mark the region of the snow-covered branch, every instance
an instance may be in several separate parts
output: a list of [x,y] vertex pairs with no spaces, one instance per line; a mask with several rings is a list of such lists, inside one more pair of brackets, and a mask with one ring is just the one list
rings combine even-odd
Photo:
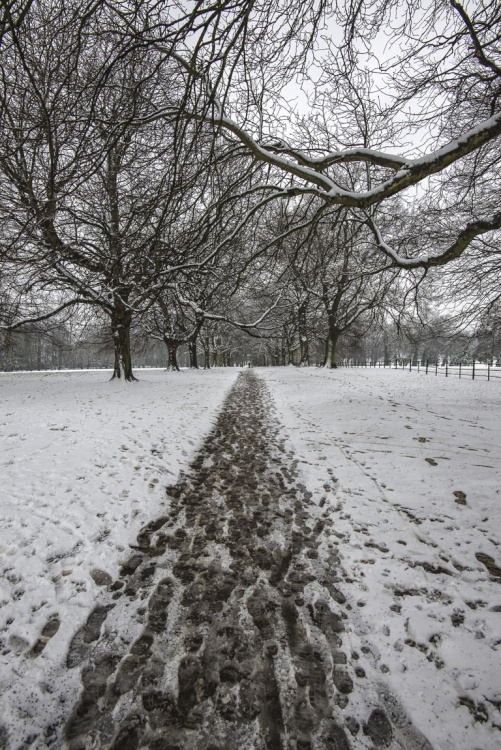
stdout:
[[89,300],[82,298],[73,298],[48,312],[30,317],[24,318],[15,323],[7,324],[0,324],[0,329],[5,330],[12,331],[27,325],[34,323],[39,323],[52,318],[64,310],[79,304],[89,304]]
[[271,313],[278,305],[282,297],[282,292],[279,293],[275,301],[253,322],[247,323],[235,320],[231,316],[210,312],[202,308],[195,302],[186,298],[179,291],[178,298],[181,303],[191,308],[196,315],[206,320],[225,322],[233,326],[242,330],[250,331],[257,328]]
[[385,241],[379,228],[372,218],[367,218],[367,223],[373,234],[378,248],[391,259],[394,264],[403,268],[419,268],[423,269],[445,265],[451,261],[459,258],[475,238],[493,230],[501,229],[501,211],[493,215],[491,219],[474,221],[468,223],[464,229],[460,231],[455,240],[444,250],[436,255],[423,254],[417,257],[409,258],[401,255]]
[[[501,112],[496,113],[439,148],[417,158],[410,158],[367,148],[351,148],[328,153],[322,156],[310,157],[305,150],[291,148],[281,140],[270,138],[266,141],[258,140],[247,130],[226,114],[207,78],[196,72],[191,65],[180,55],[169,49],[169,55],[175,58],[191,77],[202,79],[208,97],[196,108],[185,107],[178,112],[178,117],[199,119],[210,123],[216,128],[232,134],[256,160],[274,167],[284,173],[292,176],[315,188],[318,195],[328,203],[358,208],[366,208],[400,192],[443,170],[501,135]],[[367,190],[349,190],[339,185],[335,178],[327,172],[330,166],[358,162],[394,170],[392,176]],[[173,111],[171,103],[166,109],[161,108],[141,119],[140,123],[172,118]],[[304,186],[300,185],[292,189],[302,192]]]

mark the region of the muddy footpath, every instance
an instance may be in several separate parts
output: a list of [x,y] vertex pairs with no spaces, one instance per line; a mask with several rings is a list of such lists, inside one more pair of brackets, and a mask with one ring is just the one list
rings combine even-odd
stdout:
[[67,658],[67,668],[81,670],[82,691],[60,739],[69,750],[302,750],[349,750],[385,748],[392,750],[432,750],[432,746],[408,718],[387,682],[368,685],[368,678],[349,642],[350,607],[342,592],[343,573],[336,544],[330,542],[334,522],[300,482],[297,457],[286,449],[266,386],[250,369],[242,373],[224,403],[217,422],[190,468],[168,492],[168,513],[144,526],[116,581],[103,581],[100,598],[84,626],[74,635]]

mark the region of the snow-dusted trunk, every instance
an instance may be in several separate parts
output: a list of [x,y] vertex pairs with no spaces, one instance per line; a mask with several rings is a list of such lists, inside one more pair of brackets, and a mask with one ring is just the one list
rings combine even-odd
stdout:
[[167,348],[168,354],[168,359],[167,370],[174,371],[180,371],[177,358],[177,352],[179,347],[179,343],[168,339],[164,339]]
[[122,376],[126,382],[131,382],[136,380],[132,370],[132,363],[130,339],[131,315],[129,311],[120,308],[115,310],[112,316],[112,333],[114,345],[114,366],[112,378],[120,379]]
[[298,310],[298,330],[300,349],[300,366],[309,366],[309,346],[307,324],[307,304],[301,304]]

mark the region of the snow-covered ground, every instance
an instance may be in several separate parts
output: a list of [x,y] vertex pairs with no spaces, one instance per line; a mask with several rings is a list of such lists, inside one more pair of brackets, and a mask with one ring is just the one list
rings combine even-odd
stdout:
[[[443,379],[407,371],[298,369],[291,367],[257,370],[270,387],[285,434],[300,460],[301,480],[334,520],[331,542],[337,543],[344,571],[340,587],[350,603],[349,638],[361,668],[391,685],[435,750],[493,750],[501,746],[501,570],[501,467],[500,383],[495,382]],[[129,385],[108,381],[104,372],[0,374],[0,748],[7,744],[2,735],[2,724],[14,738],[17,728],[46,715],[63,715],[71,709],[79,690],[77,670],[58,688],[51,676],[53,666],[63,662],[72,636],[87,618],[102,582],[114,579],[140,526],[162,514],[166,486],[174,484],[206,435],[238,369],[175,373],[140,371],[140,382]],[[55,617],[61,622],[58,631],[36,658],[30,658],[46,623]],[[33,741],[33,749],[51,746],[51,736]]]
[[361,654],[360,665],[374,667],[395,690],[415,722],[437,750],[494,750],[501,747],[501,394],[499,382],[440,379],[429,375],[390,370],[333,370],[288,368],[260,369],[272,392],[289,438],[300,460],[305,482],[318,504],[324,496],[333,513],[335,534],[346,577],[341,589],[352,605],[351,639],[353,651]]
[[[100,585],[115,578],[121,563],[130,556],[130,547],[142,525],[164,513],[165,486],[176,483],[180,470],[190,462],[211,426],[224,397],[238,375],[236,369],[219,370],[173,373],[158,370],[138,371],[139,383],[110,382],[107,372],[0,373],[0,747],[4,747],[1,725],[8,726],[11,739],[20,725],[19,737],[24,736],[31,711],[34,728],[45,713],[57,715],[59,700],[67,700],[70,709],[81,687],[77,684],[64,684],[64,691],[75,693],[55,696],[50,665],[64,660],[72,636],[90,613]],[[36,660],[29,656],[49,618],[57,617],[61,624],[56,638],[52,638]]]

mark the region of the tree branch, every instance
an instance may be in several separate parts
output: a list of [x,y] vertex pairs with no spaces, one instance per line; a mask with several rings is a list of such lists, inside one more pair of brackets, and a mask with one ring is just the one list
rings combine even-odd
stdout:
[[426,269],[445,265],[453,260],[458,259],[476,237],[491,231],[501,228],[501,210],[489,220],[479,220],[468,223],[464,229],[459,233],[456,240],[447,248],[437,255],[431,257],[427,254],[414,258],[406,258],[400,255],[385,242],[379,229],[373,220],[369,217],[366,223],[373,233],[378,248],[392,260],[394,265],[404,268],[419,268]]

